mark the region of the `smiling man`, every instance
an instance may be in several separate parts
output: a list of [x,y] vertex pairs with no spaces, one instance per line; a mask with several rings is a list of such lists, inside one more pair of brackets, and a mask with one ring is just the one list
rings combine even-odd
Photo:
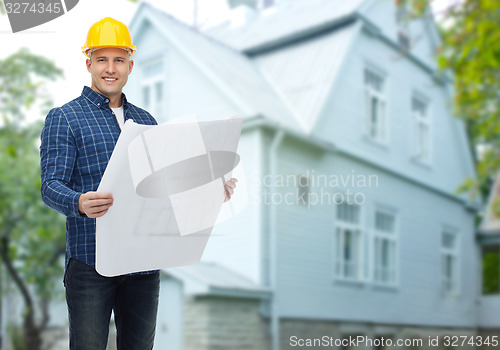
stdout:
[[[117,349],[122,350],[126,349],[139,350],[152,349],[154,340],[159,290],[159,271],[146,271],[134,274],[114,277],[103,277],[95,271],[95,248],[96,218],[104,215],[113,204],[113,194],[96,192],[125,121],[131,119],[138,124],[155,125],[156,121],[148,112],[128,102],[122,91],[133,68],[132,57],[136,50],[127,27],[117,20],[107,17],[93,25],[89,31],[83,53],[87,55],[86,66],[91,75],[91,87],[84,86],[81,96],[60,107],[52,109],[47,116],[41,136],[40,156],[41,160],[42,198],[47,206],[67,216],[66,229],[66,265],[64,278],[70,330],[70,350],[104,350],[107,346],[111,312],[114,313],[117,332]],[[236,185],[236,179],[230,179],[225,188],[226,200],[230,199]]]

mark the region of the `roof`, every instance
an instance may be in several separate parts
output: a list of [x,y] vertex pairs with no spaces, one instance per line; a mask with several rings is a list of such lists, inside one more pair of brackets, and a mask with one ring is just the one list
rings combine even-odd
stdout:
[[[142,11],[146,13],[148,19],[155,21],[156,26],[169,41],[173,44],[198,67],[215,83],[240,107],[245,116],[263,115],[282,125],[287,125],[291,128],[300,129],[300,125],[290,110],[282,101],[266,80],[256,64],[249,57],[226,45],[198,32],[170,15],[143,2],[137,13]],[[134,29],[141,14],[135,16],[130,28]]]
[[163,270],[164,274],[179,280],[184,283],[185,293],[193,295],[210,295],[249,298],[267,298],[270,294],[270,289],[259,285],[247,278],[227,268],[215,263],[200,262],[194,265],[171,268]]
[[243,51],[251,51],[268,47],[273,47],[284,41],[296,38],[302,35],[349,20],[352,16],[367,0],[336,1],[332,0],[296,0],[280,2],[276,11],[266,13],[255,17],[252,21],[241,27],[233,27],[229,21],[219,26],[207,29],[205,33],[222,42],[236,49]]

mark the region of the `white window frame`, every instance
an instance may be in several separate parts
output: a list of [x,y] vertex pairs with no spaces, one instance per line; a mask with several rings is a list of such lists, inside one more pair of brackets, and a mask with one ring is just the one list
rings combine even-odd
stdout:
[[[372,243],[372,280],[374,284],[382,286],[396,287],[399,282],[398,235],[399,229],[397,211],[381,207],[376,207],[373,216]],[[377,257],[382,254],[376,250],[381,249],[381,246],[377,247],[377,242],[383,243],[384,241],[388,242],[389,246],[390,261],[389,262],[390,266],[386,269],[389,271],[382,271],[379,273],[385,273],[389,275],[388,281],[378,278],[378,269],[382,270],[383,268],[378,261]],[[392,216],[394,220],[392,233],[382,230],[378,230],[376,226],[376,219],[377,213],[379,213]]]
[[[262,10],[266,10],[275,7],[278,0],[258,0],[258,8]],[[266,1],[271,1],[271,4],[267,6],[265,6]]]
[[[345,204],[338,204],[336,209],[335,218],[334,247],[334,276],[336,280],[355,282],[364,282],[365,280],[364,268],[365,264],[365,243],[364,241],[365,235],[362,228],[362,207],[358,206],[358,223],[353,223],[339,219],[338,214],[339,206]],[[351,237],[354,237],[355,251],[354,262],[347,262],[344,253],[345,238],[347,232],[351,232]],[[347,270],[352,268],[352,272]]]
[[[164,119],[166,115],[165,106],[165,79],[165,61],[161,58],[157,58],[152,60],[147,61],[142,64],[142,77],[140,85],[140,90],[141,98],[143,106],[156,120],[160,121]],[[152,76],[145,76],[144,71],[149,65],[153,65],[156,64],[160,64],[162,67],[159,73]],[[161,98],[159,102],[156,97],[157,93],[157,84],[161,84]],[[149,104],[147,104],[144,98],[144,91],[147,87],[149,90]]]
[[[382,144],[386,144],[388,138],[386,96],[385,97],[386,76],[377,70],[376,70],[371,67],[365,66],[363,73],[363,80],[365,91],[365,133],[368,138]],[[366,82],[366,76],[368,73],[375,76],[381,80],[381,88],[378,90]],[[372,100],[376,98],[377,104],[377,110],[376,112],[378,118],[374,124],[372,118],[373,114],[372,105]]]
[[[460,236],[457,230],[449,227],[444,227],[441,231],[440,237],[441,243],[440,245],[441,249],[440,260],[441,272],[441,288],[444,296],[458,296],[460,292]],[[455,242],[454,247],[443,247],[443,236],[445,233],[453,235],[455,238]],[[452,269],[452,276],[447,276],[445,269],[445,262],[448,257],[452,258],[454,267]]]
[[[428,99],[424,98],[417,94],[413,94],[411,101],[411,112],[413,117],[414,141],[414,159],[428,165],[431,163],[432,153],[432,124],[430,104]],[[415,109],[414,106],[415,101],[424,105],[425,107],[425,113],[424,115]],[[427,129],[427,136],[426,145],[422,144],[422,129]]]
[[310,195],[311,185],[310,180],[308,176],[304,174],[301,174],[297,175],[297,203],[303,205],[308,206],[309,208],[310,200]]
[[[405,51],[410,51],[412,45],[410,28],[409,19],[410,8],[409,2],[403,2],[396,6],[396,12],[397,34],[397,41],[399,46]],[[407,46],[403,43],[401,39],[406,40]]]

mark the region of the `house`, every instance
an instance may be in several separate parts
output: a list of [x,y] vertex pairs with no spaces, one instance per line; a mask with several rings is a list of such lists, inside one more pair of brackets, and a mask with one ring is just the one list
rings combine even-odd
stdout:
[[[446,336],[494,335],[500,328],[498,314],[500,282],[481,279],[481,258],[490,262],[484,276],[498,276],[500,231],[488,218],[476,236],[474,221],[480,204],[454,192],[465,178],[474,176],[474,166],[463,124],[451,114],[452,82],[449,76],[438,73],[433,53],[439,45],[439,36],[431,16],[408,21],[407,10],[390,0],[231,0],[232,16],[229,22],[200,32],[142,1],[130,25],[135,44],[140,48],[134,58],[135,66],[126,88],[128,100],[148,109],[160,122],[194,113],[199,120],[224,119],[239,113],[245,118],[238,152],[242,160],[233,173],[239,180],[236,196],[227,203],[199,264],[163,270],[155,349],[240,349],[271,350],[314,347],[337,348],[431,348],[436,335],[445,346]],[[67,323],[65,308],[55,305],[52,327]]]
[[[128,98],[150,111],[160,121],[194,113],[199,120],[224,119],[240,113],[245,119],[238,151],[242,160],[234,174],[239,180],[237,194],[226,207],[233,217],[216,225],[199,265],[164,270],[156,348],[189,349],[284,349],[311,345],[351,348],[353,336],[366,336],[363,346],[378,348],[401,345],[425,348],[434,336],[481,334],[478,301],[480,297],[480,252],[476,240],[474,220],[480,204],[454,192],[458,185],[468,177],[476,176],[464,125],[450,113],[453,90],[452,77],[438,72],[434,54],[441,41],[431,14],[410,21],[407,8],[389,0],[251,0],[231,1],[232,17],[227,23],[202,31],[195,30],[146,3],[141,3],[129,27],[139,49],[127,89]],[[380,343],[390,338],[392,344]]]
[[500,325],[498,318],[498,311],[500,307],[500,218],[498,214],[498,206],[500,197],[500,172],[494,180],[484,217],[482,222],[478,230],[478,241],[480,252],[482,259],[482,280],[481,284],[482,288],[479,300],[479,305],[478,320],[479,326],[484,334],[494,335],[499,333]]

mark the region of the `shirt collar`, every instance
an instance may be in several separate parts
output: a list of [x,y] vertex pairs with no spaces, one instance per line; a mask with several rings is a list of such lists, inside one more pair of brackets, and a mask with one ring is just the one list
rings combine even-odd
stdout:
[[[93,90],[87,86],[84,86],[82,93],[83,98],[84,97],[90,102],[99,108],[105,108],[109,107],[109,98]],[[126,97],[124,93],[122,93],[122,106],[124,107],[124,111],[127,107],[127,101]]]

